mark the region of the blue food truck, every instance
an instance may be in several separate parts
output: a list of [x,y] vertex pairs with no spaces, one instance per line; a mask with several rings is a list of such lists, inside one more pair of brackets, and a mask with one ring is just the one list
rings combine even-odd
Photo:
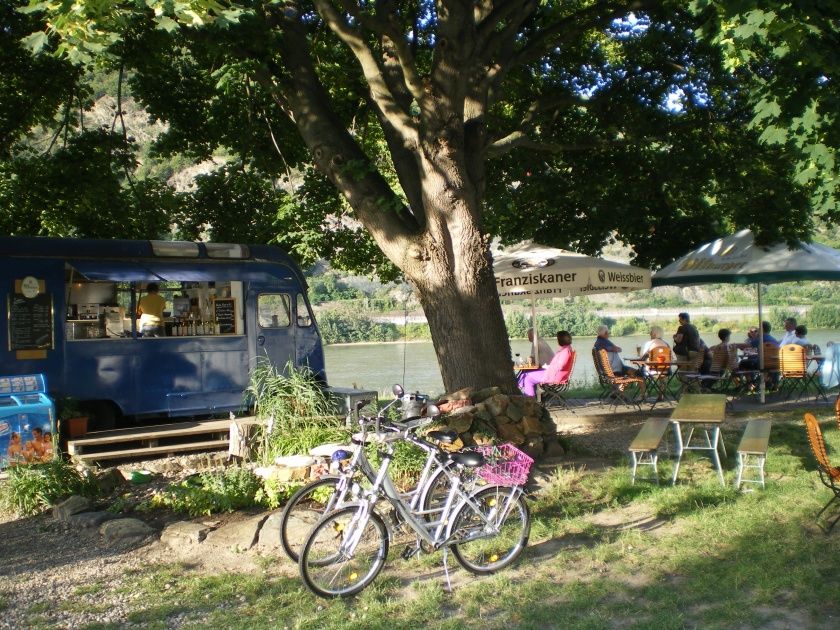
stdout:
[[[263,357],[281,370],[288,362],[297,367],[307,366],[326,384],[322,341],[306,294],[306,282],[297,264],[285,253],[273,246],[169,241],[143,241],[26,237],[0,237],[0,297],[5,308],[0,309],[0,375],[45,374],[49,395],[60,402],[63,397],[73,397],[91,414],[94,429],[117,427],[123,420],[155,416],[178,417],[199,416],[241,409],[251,367]],[[138,302],[152,286],[167,303],[156,336],[144,335],[137,312]]]

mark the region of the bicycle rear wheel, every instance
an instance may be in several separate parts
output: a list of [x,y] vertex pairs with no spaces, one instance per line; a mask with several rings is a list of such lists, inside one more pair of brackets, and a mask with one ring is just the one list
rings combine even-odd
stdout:
[[492,486],[482,489],[473,495],[473,500],[477,503],[482,515],[492,523],[488,526],[471,505],[466,504],[461,507],[455,517],[453,531],[457,537],[467,539],[462,542],[452,544],[451,549],[456,561],[473,574],[484,574],[493,573],[511,564],[521,553],[527,544],[530,533],[531,519],[529,509],[521,492],[508,507],[511,493],[519,491],[515,488],[500,486]]
[[288,501],[281,515],[280,528],[280,538],[283,549],[294,562],[298,562],[300,551],[311,529],[325,514],[334,509],[339,500],[336,492],[340,479],[336,477],[325,477],[308,484],[299,489]]
[[[358,593],[374,580],[383,566],[387,557],[389,542],[386,526],[379,515],[371,511],[364,517],[354,520],[361,508],[352,505],[329,513],[315,526],[300,552],[299,566],[304,583],[315,594],[325,598],[348,597]],[[351,554],[345,549],[347,542],[358,540]]]

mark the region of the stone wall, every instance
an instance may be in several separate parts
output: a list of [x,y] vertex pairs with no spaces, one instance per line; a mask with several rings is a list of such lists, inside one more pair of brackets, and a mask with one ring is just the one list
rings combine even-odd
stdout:
[[548,446],[556,448],[556,428],[547,410],[533,398],[526,396],[500,394],[499,388],[494,387],[476,391],[468,388],[446,395],[440,399],[439,405],[445,414],[434,428],[447,428],[459,433],[459,439],[450,447],[456,449],[466,446],[482,445],[494,441],[511,442],[535,458],[540,457]]

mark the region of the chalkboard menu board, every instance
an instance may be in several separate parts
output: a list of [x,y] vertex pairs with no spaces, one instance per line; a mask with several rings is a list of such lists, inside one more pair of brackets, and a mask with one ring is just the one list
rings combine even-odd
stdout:
[[9,331],[9,350],[26,350],[49,349],[53,348],[53,320],[52,297],[49,293],[40,293],[30,298],[19,293],[9,294],[8,303]]
[[214,317],[219,327],[219,334],[236,334],[236,298],[218,298],[213,302]]

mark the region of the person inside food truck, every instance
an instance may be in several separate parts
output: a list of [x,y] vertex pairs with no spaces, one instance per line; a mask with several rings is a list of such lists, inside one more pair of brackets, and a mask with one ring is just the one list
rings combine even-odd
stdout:
[[149,283],[147,286],[147,294],[139,299],[137,307],[137,314],[139,318],[139,329],[143,337],[157,337],[162,336],[163,326],[163,312],[165,308],[166,302],[164,298],[158,295],[159,287],[158,283]]

